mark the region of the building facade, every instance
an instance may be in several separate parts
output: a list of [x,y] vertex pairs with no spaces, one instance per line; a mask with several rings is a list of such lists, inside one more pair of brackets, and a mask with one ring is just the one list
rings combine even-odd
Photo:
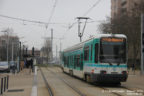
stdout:
[[112,19],[116,18],[125,14],[131,14],[131,12],[135,6],[136,6],[142,2],[144,1],[142,0],[111,0],[111,17]]
[[[34,50],[34,56],[36,57],[40,57],[40,50]],[[26,53],[32,56],[32,50],[28,50],[28,53]]]
[[0,60],[3,61],[7,60],[7,47],[8,49],[8,56],[9,60],[13,60],[17,58],[18,54],[19,42],[19,38],[16,36],[11,36],[4,35],[0,36]]

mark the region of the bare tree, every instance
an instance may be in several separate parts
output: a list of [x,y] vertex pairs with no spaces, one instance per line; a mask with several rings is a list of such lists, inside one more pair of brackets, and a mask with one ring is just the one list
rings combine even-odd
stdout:
[[108,18],[106,22],[100,24],[100,31],[103,33],[107,33],[120,34],[124,34],[126,35],[128,39],[127,38],[128,46],[128,57],[132,59],[134,64],[137,64],[137,59],[141,60],[140,59],[140,47],[141,43],[140,43],[141,27],[141,13],[144,13],[144,1],[141,1],[141,3],[135,5],[135,7],[134,7],[128,12],[126,13],[128,14],[124,14],[121,16],[119,16],[113,19]]

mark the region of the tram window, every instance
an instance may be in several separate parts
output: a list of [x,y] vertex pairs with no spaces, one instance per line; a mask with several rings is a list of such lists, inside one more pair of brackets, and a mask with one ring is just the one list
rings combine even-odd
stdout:
[[66,66],[68,66],[68,57],[66,57]]
[[95,44],[95,63],[98,63],[98,44],[99,43]]
[[70,65],[72,65],[72,56],[70,56]]
[[92,53],[93,47],[92,49],[93,46],[91,44],[91,61],[92,59]]
[[65,66],[67,66],[67,57],[65,57]]
[[81,54],[81,66],[83,63],[83,54]]
[[64,66],[66,66],[66,57],[64,55]]
[[69,57],[68,55],[68,62],[67,60],[68,64],[67,62],[68,66],[69,68],[69,60],[70,62]]
[[72,67],[72,55],[70,59],[71,59],[70,63]]
[[89,46],[88,46],[84,48],[84,60],[87,61],[89,60]]
[[77,64],[76,59],[76,54],[74,57],[74,68],[76,68],[76,62]]
[[80,55],[77,55],[76,59],[76,63],[77,67],[80,67]]
[[74,66],[74,56],[72,56],[72,66]]
[[83,54],[81,54],[81,63],[80,68],[82,71],[83,67]]

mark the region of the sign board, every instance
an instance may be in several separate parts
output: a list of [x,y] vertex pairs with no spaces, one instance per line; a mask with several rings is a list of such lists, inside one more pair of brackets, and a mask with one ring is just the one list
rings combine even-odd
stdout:
[[111,42],[124,42],[124,39],[122,38],[113,38],[105,37],[101,39],[102,41]]
[[141,17],[141,74],[144,74],[144,14],[142,14]]

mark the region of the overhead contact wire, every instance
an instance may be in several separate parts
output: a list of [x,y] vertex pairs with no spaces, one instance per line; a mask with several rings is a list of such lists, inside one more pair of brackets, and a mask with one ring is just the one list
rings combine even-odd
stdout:
[[[89,12],[99,4],[101,0],[98,0],[92,7],[87,10],[89,11],[85,11],[87,12],[82,16],[85,16],[89,13],[91,13]],[[78,23],[76,22],[75,22],[71,24],[68,29],[69,30],[76,24]]]
[[101,0],[98,0],[92,7],[88,9],[88,11],[82,16],[85,16],[94,8],[99,4]]

